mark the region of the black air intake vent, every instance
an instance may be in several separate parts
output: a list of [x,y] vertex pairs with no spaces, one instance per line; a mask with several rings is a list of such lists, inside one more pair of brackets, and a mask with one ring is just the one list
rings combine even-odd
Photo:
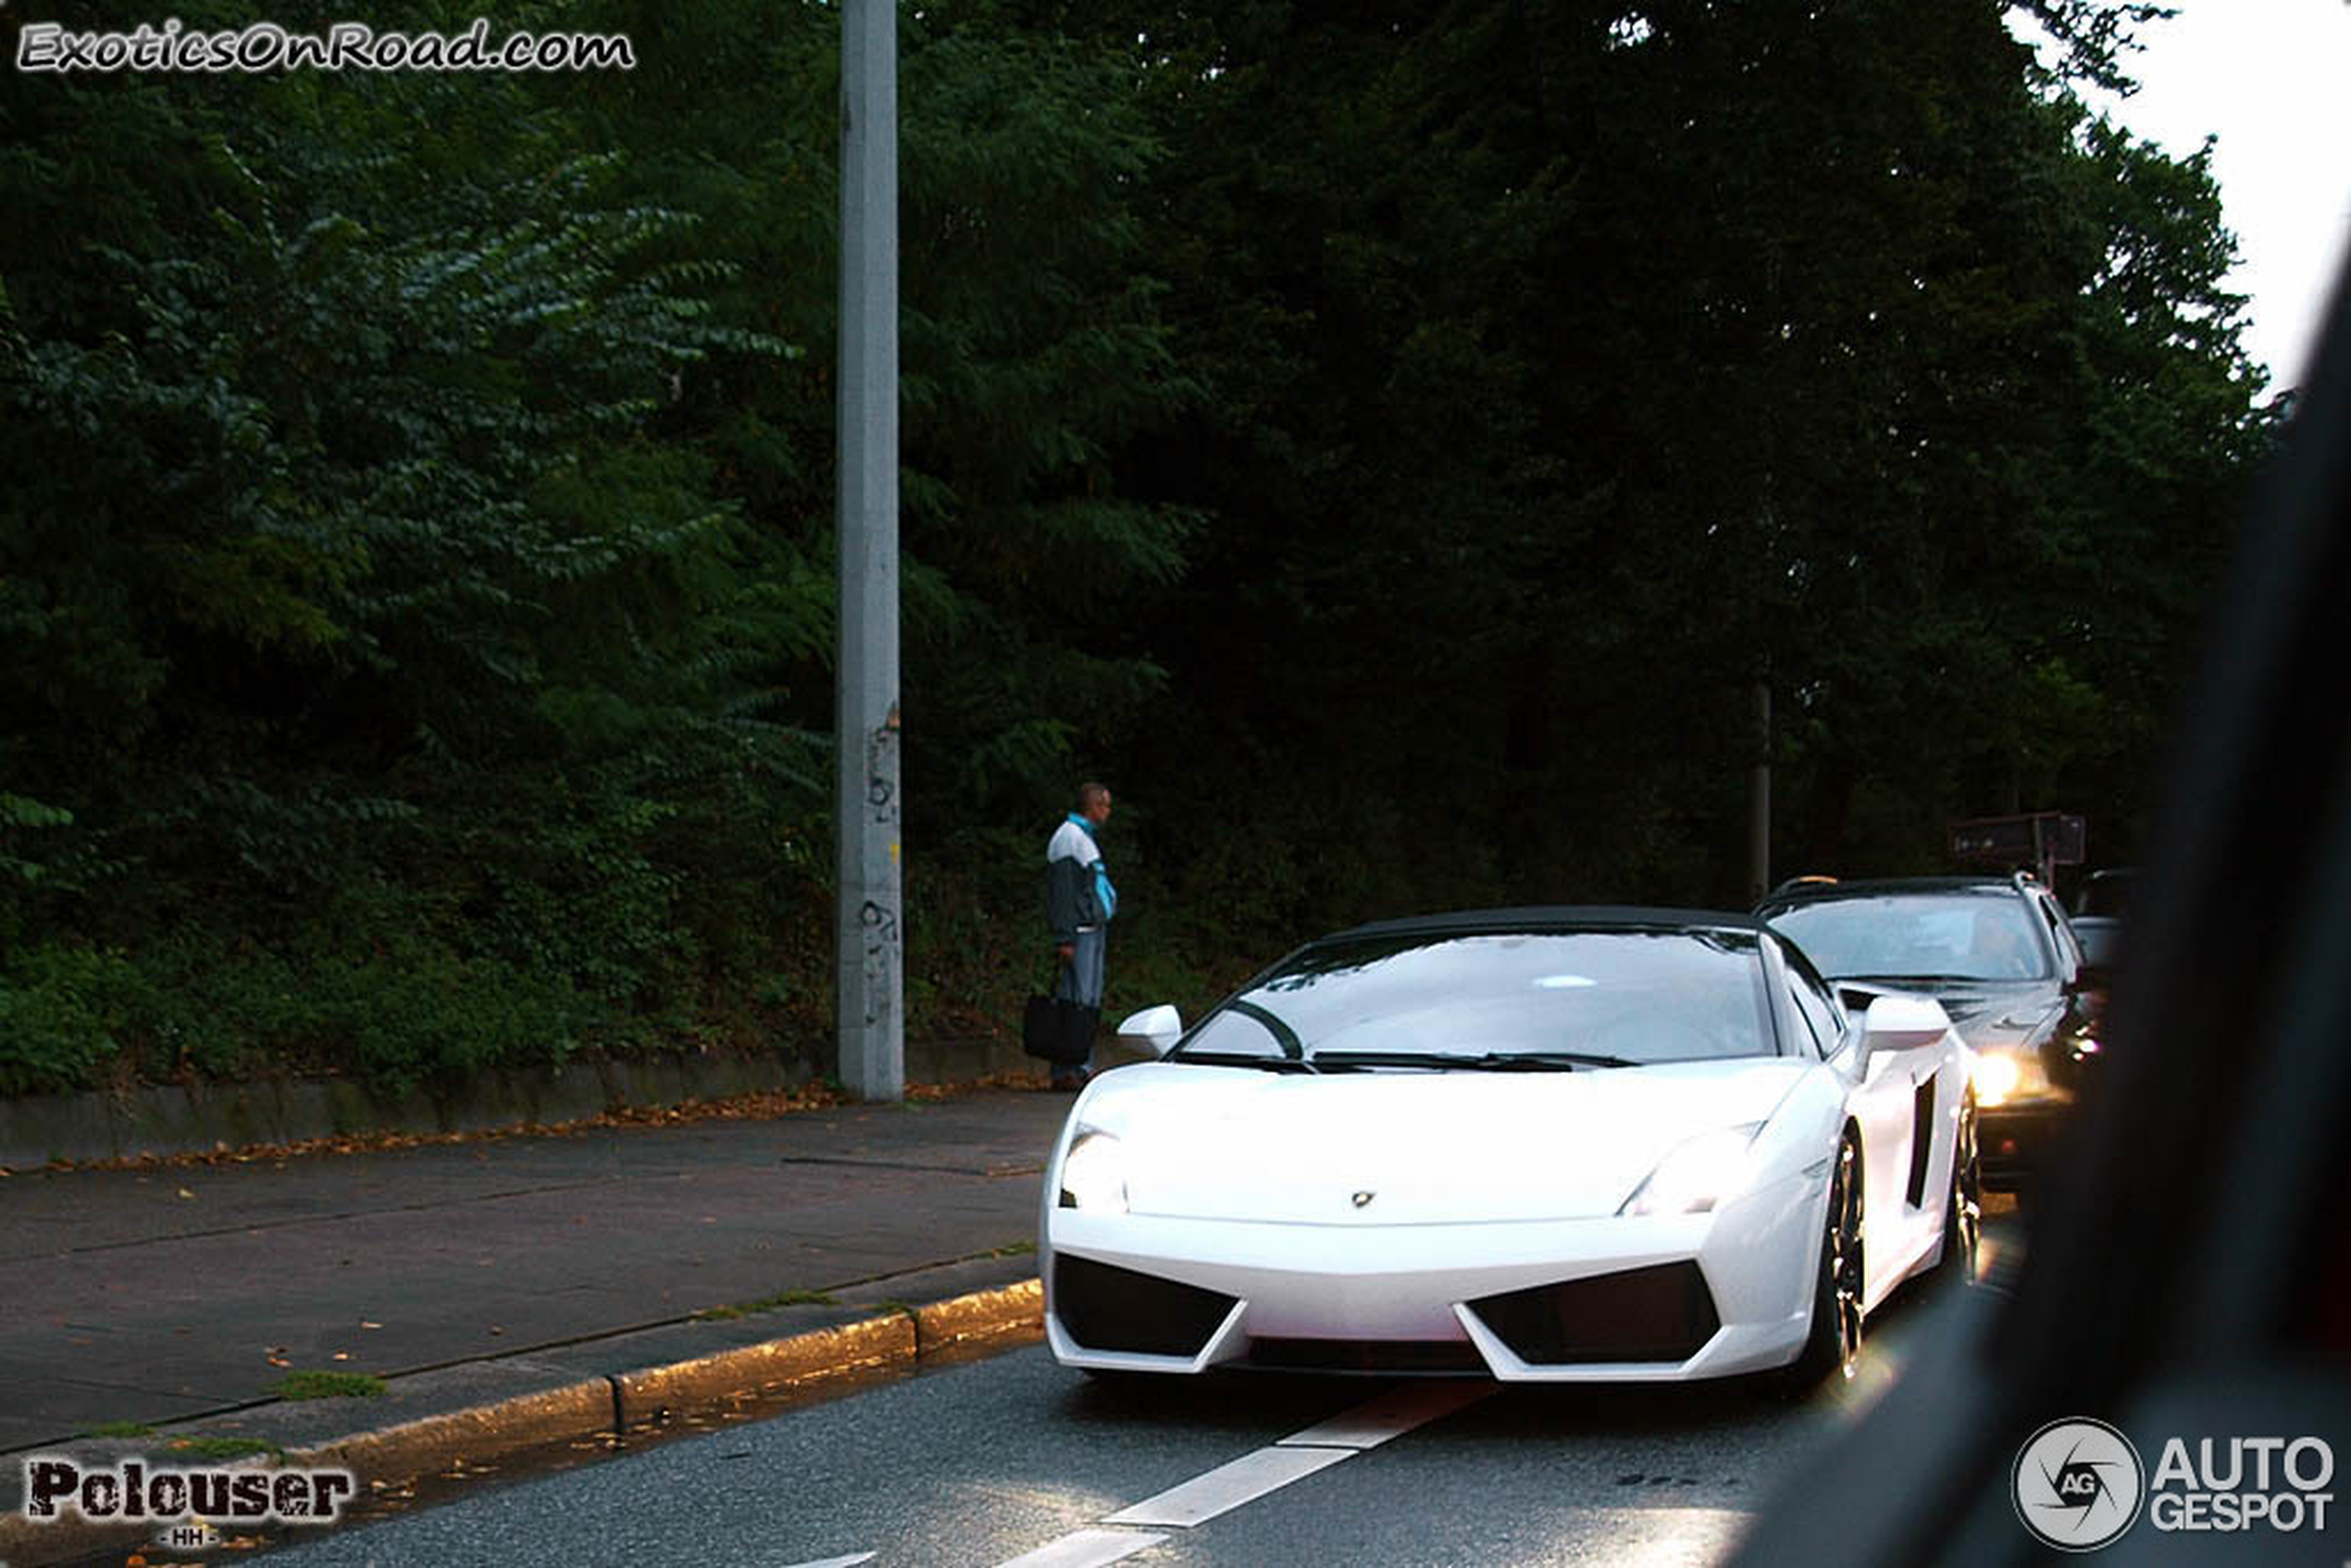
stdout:
[[1081,1347],[1097,1350],[1186,1356],[1196,1356],[1228,1314],[1238,1299],[1213,1291],[1064,1253],[1054,1260],[1054,1309],[1065,1330]]
[[1695,1354],[1720,1328],[1720,1319],[1698,1264],[1686,1261],[1529,1288],[1471,1301],[1468,1306],[1522,1360],[1533,1365],[1624,1363],[1681,1363]]

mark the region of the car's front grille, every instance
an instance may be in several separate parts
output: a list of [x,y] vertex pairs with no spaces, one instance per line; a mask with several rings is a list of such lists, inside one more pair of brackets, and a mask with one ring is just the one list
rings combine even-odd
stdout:
[[1470,1301],[1470,1309],[1523,1361],[1534,1365],[1631,1363],[1681,1363],[1696,1353],[1720,1328],[1720,1319],[1700,1270],[1695,1263],[1682,1262],[1537,1287]]
[[1488,1368],[1467,1341],[1391,1340],[1356,1340],[1291,1338],[1259,1338],[1251,1339],[1248,1359],[1250,1366],[1276,1370],[1377,1373],[1387,1375],[1444,1375],[1484,1374]]
[[1054,1310],[1066,1332],[1082,1347],[1097,1350],[1187,1356],[1196,1355],[1230,1312],[1237,1299],[1225,1294],[1063,1253],[1054,1259]]

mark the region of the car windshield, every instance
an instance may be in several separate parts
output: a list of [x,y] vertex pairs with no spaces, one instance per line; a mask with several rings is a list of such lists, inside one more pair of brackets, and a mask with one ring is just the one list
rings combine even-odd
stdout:
[[2053,972],[2046,949],[2036,936],[2030,913],[2021,900],[2011,895],[1962,893],[1840,898],[1797,904],[1768,915],[1768,924],[1795,942],[1823,974],[1839,978],[1864,977],[1996,981],[2048,977]]
[[1300,1060],[1329,1069],[1432,1066],[1499,1069],[1606,1067],[1775,1054],[1756,936],[1734,930],[1579,930],[1511,933],[1410,933],[1317,943],[1296,954],[1207,1017],[1174,1055],[1176,1060],[1235,1057]]

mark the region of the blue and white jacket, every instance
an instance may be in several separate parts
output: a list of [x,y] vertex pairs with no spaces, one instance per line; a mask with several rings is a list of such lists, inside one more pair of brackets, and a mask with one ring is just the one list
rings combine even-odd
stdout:
[[1078,931],[1095,929],[1106,925],[1115,913],[1116,894],[1095,839],[1092,824],[1081,815],[1072,814],[1056,828],[1047,846],[1046,908],[1048,923],[1056,944],[1073,943]]

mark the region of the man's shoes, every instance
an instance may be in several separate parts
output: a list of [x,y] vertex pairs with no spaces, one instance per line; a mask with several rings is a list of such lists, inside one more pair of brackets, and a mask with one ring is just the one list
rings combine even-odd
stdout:
[[1092,1076],[1090,1069],[1081,1066],[1054,1069],[1051,1076],[1050,1086],[1054,1090],[1074,1092],[1085,1087]]

